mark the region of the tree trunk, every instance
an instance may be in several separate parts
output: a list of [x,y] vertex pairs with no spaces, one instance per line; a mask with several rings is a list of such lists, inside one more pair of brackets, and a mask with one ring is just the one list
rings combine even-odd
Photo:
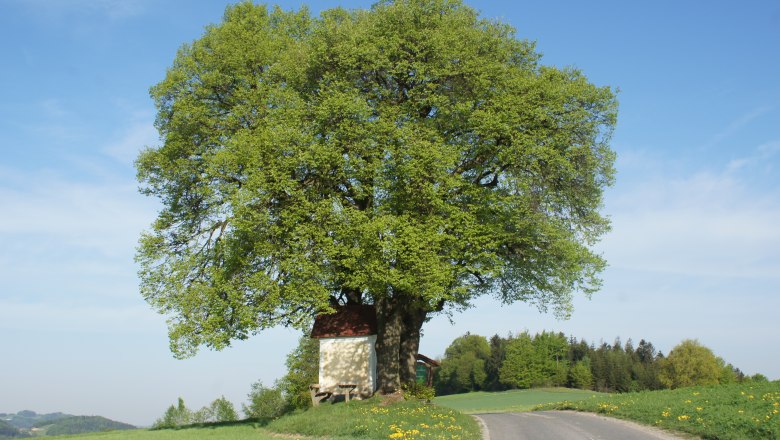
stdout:
[[419,352],[420,332],[423,323],[427,315],[425,311],[417,307],[409,305],[404,310],[400,311],[402,315],[402,322],[403,326],[400,339],[399,366],[400,380],[401,384],[410,384],[416,382],[416,356]]
[[399,357],[403,324],[402,317],[393,299],[382,298],[375,301],[377,317],[377,339],[376,344],[377,366],[377,391],[383,394],[392,394],[400,389],[400,367]]

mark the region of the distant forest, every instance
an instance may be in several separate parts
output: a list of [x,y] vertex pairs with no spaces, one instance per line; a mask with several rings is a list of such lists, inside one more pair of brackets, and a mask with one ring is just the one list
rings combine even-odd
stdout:
[[713,354],[711,350],[694,340],[683,341],[666,356],[655,348],[653,344],[643,339],[636,346],[630,338],[623,344],[619,338],[612,344],[603,342],[598,346],[572,337],[568,338],[562,333],[544,332],[533,335],[525,332],[507,338],[496,335],[489,339],[479,335],[467,334],[455,339],[447,349],[435,377],[434,384],[438,396],[473,391],[497,391],[545,386],[578,388],[606,392],[623,392],[672,388],[694,385],[740,382],[747,380],[767,380],[760,374],[748,377],[740,370]]
[[13,414],[0,414],[0,439],[13,439],[34,437],[78,434],[94,432],[135,429],[135,426],[115,421],[99,416],[76,416],[62,413],[38,414],[33,411],[26,410]]

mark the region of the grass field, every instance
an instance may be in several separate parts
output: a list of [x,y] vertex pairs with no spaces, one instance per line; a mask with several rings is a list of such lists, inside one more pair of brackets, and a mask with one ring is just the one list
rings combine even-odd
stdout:
[[116,431],[68,436],[42,437],[42,439],[62,439],[105,440],[192,440],[196,439],[213,440],[278,440],[279,436],[250,422],[231,426],[220,425],[209,427],[202,427],[174,430],[161,430],[153,431],[144,429]]
[[542,405],[536,409],[564,409],[594,412],[656,426],[667,429],[689,433],[705,439],[730,440],[761,439],[780,440],[780,381],[773,382],[738,384],[703,387],[697,387],[660,391],[606,395],[575,402],[567,402]]
[[498,392],[475,392],[437,397],[433,400],[435,404],[470,414],[492,412],[519,412],[533,410],[537,405],[554,402],[573,401],[599,396],[604,396],[604,394],[591,391],[561,388],[544,388],[543,389],[517,390]]
[[378,398],[362,401],[353,401],[349,403],[327,404],[302,412],[284,416],[265,425],[249,422],[209,425],[184,429],[150,431],[146,430],[119,431],[73,436],[55,437],[59,439],[104,440],[186,440],[195,439],[218,440],[262,440],[303,437],[318,439],[391,439],[401,440],[424,439],[479,440],[481,436],[479,425],[472,417],[450,409],[416,401],[405,401],[386,405]]
[[413,439],[449,439],[478,440],[482,438],[479,426],[473,418],[457,411],[435,405],[426,404],[416,401],[406,401],[384,406],[377,397],[366,401],[356,401],[349,404],[325,405],[300,413],[280,418],[268,425],[267,429],[282,433],[291,433],[309,436],[326,436],[330,438]]
[[92,440],[184,440],[195,439],[218,440],[261,440],[305,437],[309,439],[425,439],[476,440],[481,438],[478,424],[467,413],[564,409],[594,412],[656,426],[673,431],[685,432],[706,439],[728,440],[759,439],[780,440],[780,381],[765,383],[753,383],[622,394],[605,394],[586,391],[555,388],[488,393],[483,392],[437,397],[433,405],[412,401],[384,404],[379,398],[328,405],[282,417],[265,425],[249,422],[195,427],[187,429],[151,431],[144,430],[122,431],[56,438]]

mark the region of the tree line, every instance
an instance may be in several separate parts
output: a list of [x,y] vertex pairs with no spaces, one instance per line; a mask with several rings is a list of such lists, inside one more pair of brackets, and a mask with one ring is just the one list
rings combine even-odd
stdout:
[[685,340],[672,349],[667,357],[651,343],[643,339],[635,346],[631,338],[624,343],[618,338],[611,344],[604,342],[597,345],[558,333],[544,331],[533,335],[526,331],[515,335],[486,337],[468,333],[454,340],[447,349],[435,376],[434,385],[439,395],[478,391],[497,391],[547,386],[586,389],[604,392],[623,392],[672,388],[699,385],[730,383],[748,380],[767,380],[761,373],[748,378],[740,369],[726,362],[696,340]]

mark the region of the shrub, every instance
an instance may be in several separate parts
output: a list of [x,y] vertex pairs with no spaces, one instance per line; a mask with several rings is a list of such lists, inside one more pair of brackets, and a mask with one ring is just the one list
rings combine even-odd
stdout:
[[304,409],[310,407],[312,403],[309,388],[310,385],[318,382],[319,378],[319,340],[310,337],[305,333],[299,340],[298,347],[288,354],[286,361],[286,365],[288,370],[284,377],[278,382],[278,386],[286,399],[290,409]]
[[153,425],[151,429],[168,429],[183,426],[192,423],[193,415],[189,409],[185,405],[183,399],[179,397],[177,406],[172,405],[168,408],[162,418],[157,420]]
[[404,384],[402,387],[403,394],[406,399],[415,399],[426,402],[430,402],[436,395],[434,388],[420,383],[415,382],[410,384]]
[[673,389],[701,385],[709,385],[718,384],[720,376],[722,371],[718,364],[718,359],[709,348],[703,346],[696,340],[685,340],[674,347],[666,359],[662,361],[659,379],[663,385]]
[[568,385],[573,388],[584,389],[590,389],[593,381],[589,359],[587,357],[582,360],[575,362],[568,372]]
[[250,401],[249,405],[243,405],[243,410],[247,417],[262,420],[269,420],[277,418],[284,414],[287,410],[288,406],[280,387],[266,387],[259,381],[252,385],[251,391],[248,395]]
[[238,420],[238,416],[233,404],[223,396],[220,397],[212,402],[209,409],[214,422],[230,422]]

